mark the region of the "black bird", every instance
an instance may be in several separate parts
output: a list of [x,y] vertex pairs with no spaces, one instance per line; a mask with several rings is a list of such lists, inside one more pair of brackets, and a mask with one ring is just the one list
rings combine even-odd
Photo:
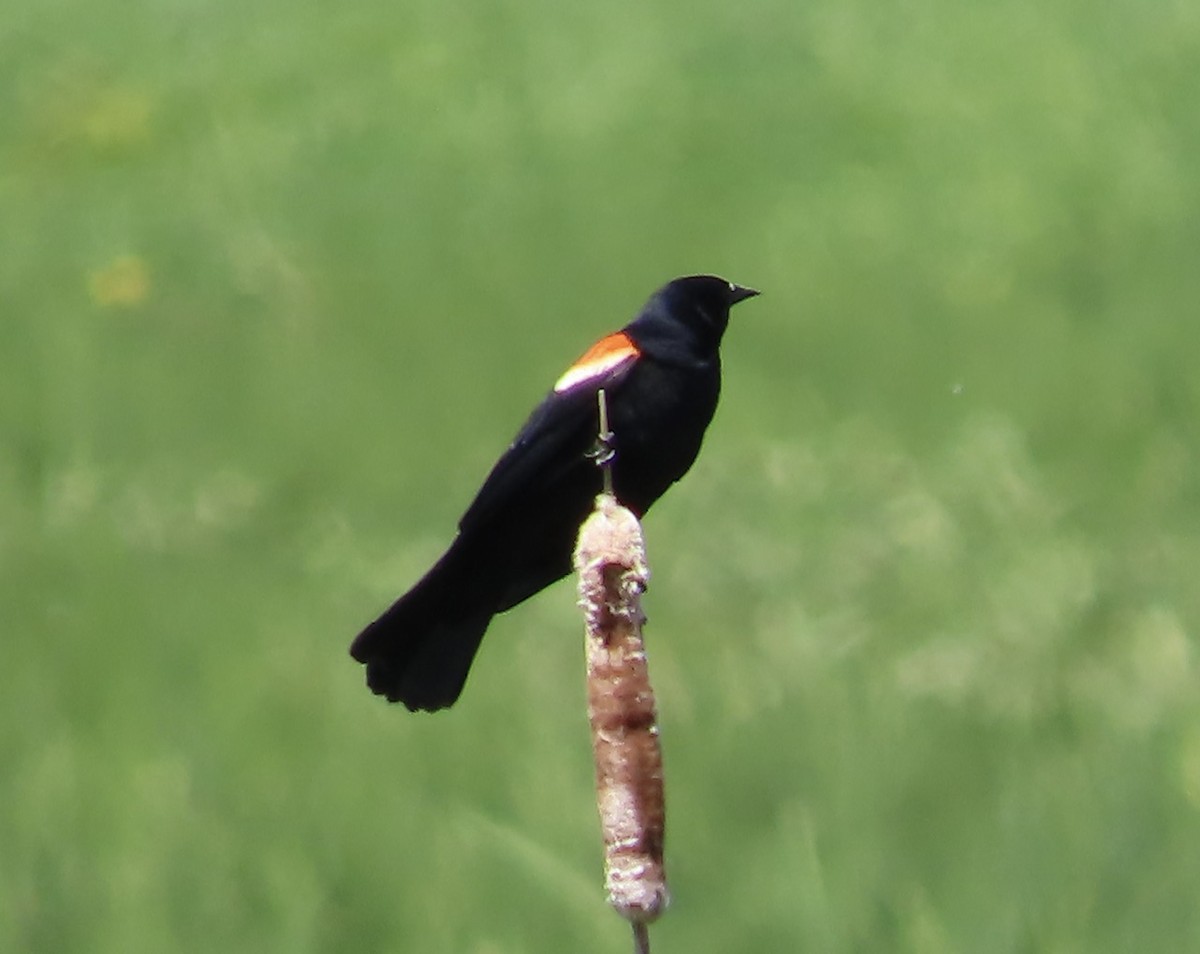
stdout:
[[414,711],[447,708],[458,699],[479,644],[493,616],[512,608],[569,573],[576,534],[602,488],[602,474],[594,459],[598,430],[597,390],[605,388],[613,450],[612,477],[616,498],[640,517],[693,464],[717,404],[721,381],[719,349],[731,306],[759,292],[710,275],[675,279],[654,293],[633,321],[588,349],[564,374],[524,424],[459,522],[459,532],[446,552],[423,578],[355,638],[350,650],[352,657],[367,666],[367,683],[373,691]]

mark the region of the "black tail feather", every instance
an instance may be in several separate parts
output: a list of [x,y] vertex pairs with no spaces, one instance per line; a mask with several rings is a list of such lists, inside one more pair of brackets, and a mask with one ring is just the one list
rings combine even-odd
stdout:
[[461,693],[478,646],[498,608],[499,597],[478,587],[487,577],[459,550],[452,548],[426,576],[356,637],[349,650],[353,658],[367,666],[367,684],[374,693],[403,704],[411,711],[434,711],[451,706]]
[[440,624],[424,631],[374,630],[374,648],[354,655],[367,666],[367,684],[376,694],[385,696],[390,702],[401,702],[411,711],[434,711],[451,706],[461,693],[476,651],[492,617],[490,611],[450,624]]

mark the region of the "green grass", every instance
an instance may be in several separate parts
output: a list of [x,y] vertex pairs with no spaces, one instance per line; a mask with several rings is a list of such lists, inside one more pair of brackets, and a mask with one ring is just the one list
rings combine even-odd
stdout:
[[408,716],[371,698],[345,648],[354,631],[434,559],[488,465],[561,366],[673,274],[712,270],[763,289],[729,330],[724,401],[696,471],[648,518],[652,671],[659,691],[668,776],[668,866],[676,903],[652,934],[656,951],[1126,952],[1186,950],[1199,933],[1200,746],[1197,445],[1200,270],[1200,18],[1188,4],[954,3],[548,4],[463,10],[444,4],[60,3],[9,10],[0,31],[0,829],[0,950],[39,952],[626,951],[628,931],[604,905],[582,686],[581,626],[565,583],[494,624],[460,706],[437,717]]

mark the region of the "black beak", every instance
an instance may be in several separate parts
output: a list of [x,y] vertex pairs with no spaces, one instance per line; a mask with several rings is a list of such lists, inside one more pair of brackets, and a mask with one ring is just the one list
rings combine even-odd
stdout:
[[760,294],[759,290],[734,284],[730,284],[729,301],[731,306],[746,299],[754,297]]

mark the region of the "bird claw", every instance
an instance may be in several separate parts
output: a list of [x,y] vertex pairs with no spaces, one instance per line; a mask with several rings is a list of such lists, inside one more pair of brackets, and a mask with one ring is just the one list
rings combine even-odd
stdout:
[[591,460],[599,467],[608,467],[616,457],[615,436],[612,431],[605,431],[597,435],[596,443],[586,454],[587,458]]

